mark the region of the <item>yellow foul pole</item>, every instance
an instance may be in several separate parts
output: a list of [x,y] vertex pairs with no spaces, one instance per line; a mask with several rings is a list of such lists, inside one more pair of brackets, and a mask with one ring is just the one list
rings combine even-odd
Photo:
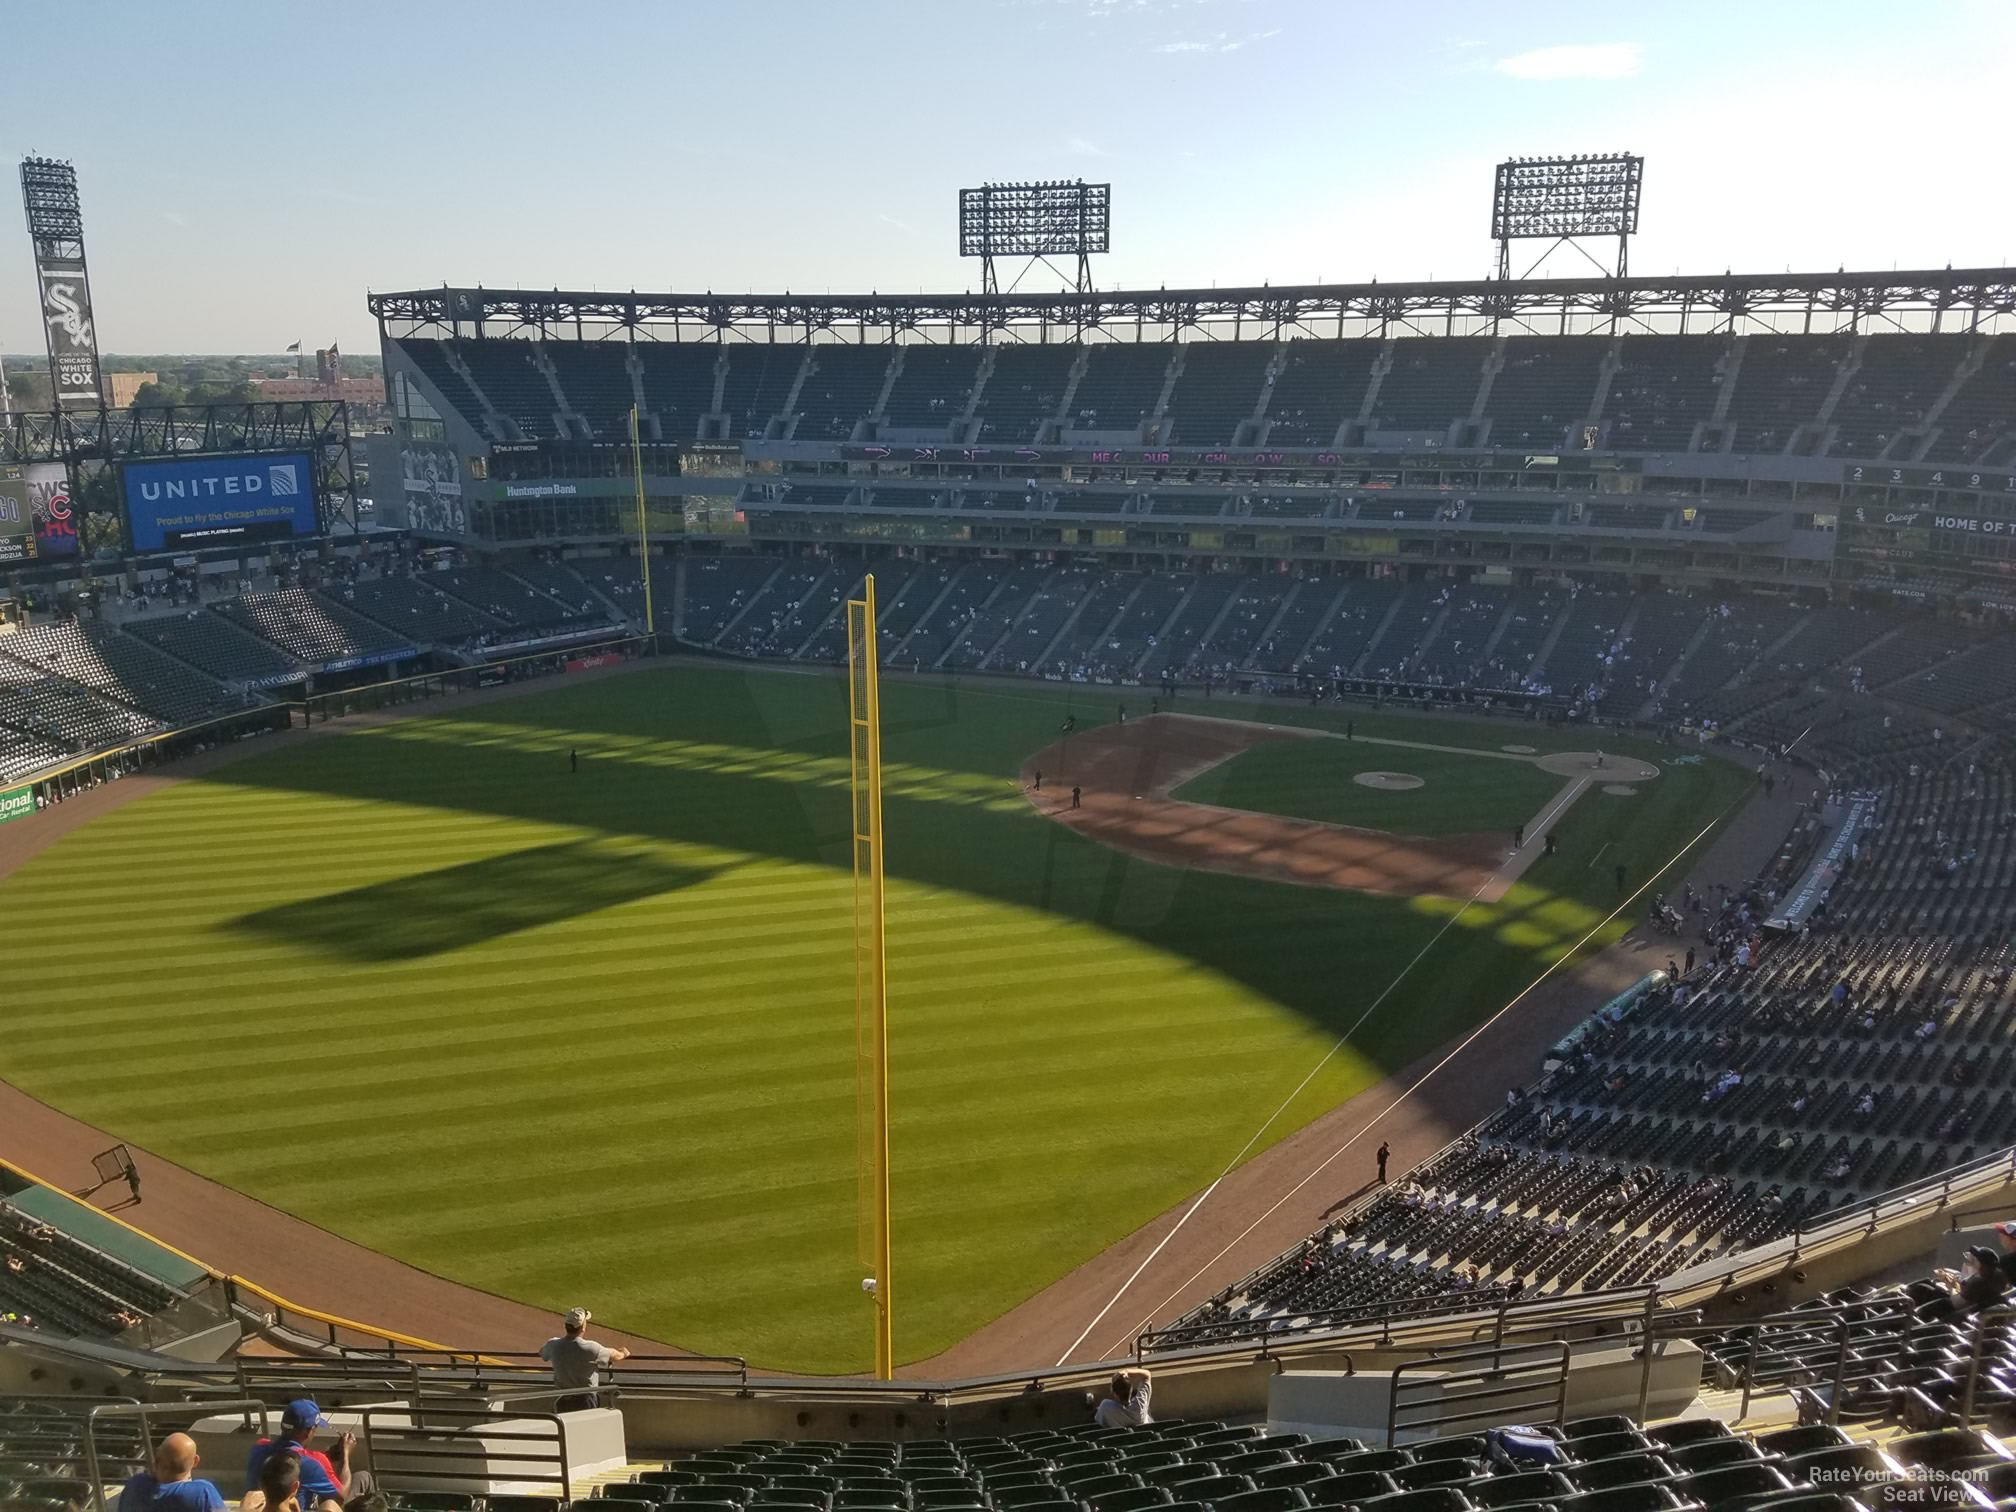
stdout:
[[655,619],[652,595],[652,577],[649,557],[647,517],[641,455],[641,423],[637,407],[633,404],[630,414],[630,425],[633,448],[633,466],[640,553],[640,568],[643,580],[647,636],[655,636]]
[[886,966],[878,657],[874,577],[864,578],[862,599],[847,602],[857,1029],[858,1209],[860,1260],[871,1269],[876,1379],[893,1379]]

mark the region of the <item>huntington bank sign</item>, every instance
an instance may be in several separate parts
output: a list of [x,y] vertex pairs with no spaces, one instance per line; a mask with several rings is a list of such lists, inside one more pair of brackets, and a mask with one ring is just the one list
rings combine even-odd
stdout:
[[0,824],[30,817],[36,812],[36,805],[32,788],[20,787],[0,792]]

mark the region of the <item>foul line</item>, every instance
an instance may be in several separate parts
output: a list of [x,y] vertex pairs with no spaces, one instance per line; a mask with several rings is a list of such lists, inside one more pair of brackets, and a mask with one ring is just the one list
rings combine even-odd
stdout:
[[1429,953],[1497,878],[1496,870],[1486,876],[1473,893],[1446,921],[1327,1051],[1211,1183],[1198,1196],[1058,1359],[1056,1365],[1063,1366],[1132,1286],[1246,1156],[1265,1132],[1292,1104],[1421,960]]
[[[1575,960],[1578,953],[1595,935],[1617,918],[1746,798],[1748,793],[1733,801],[1673,854],[1666,863],[1649,875],[1648,880],[1594,926],[1566,952],[1548,966],[1521,992],[1462,1039],[1440,1060],[1400,1094],[1381,1112],[1363,1123],[1331,1154],[1284,1194],[1194,1273],[1151,1308],[1142,1326],[1152,1323],[1154,1314],[1194,1283],[1248,1237],[1265,1221],[1352,1148],[1361,1136],[1370,1130],[1414,1094],[1467,1047],[1567,963]],[[1229,1167],[1198,1197],[1167,1236],[1154,1248],[1057,1363],[1062,1365],[1131,1287],[1167,1244],[1221,1184],[1233,1167]],[[1452,915],[1442,931],[1438,932],[1381,995],[1380,1002],[1442,936],[1470,905],[1467,901],[1463,909]],[[1375,1002],[1346,1035],[1346,1039],[1379,1004]],[[1272,1122],[1271,1117],[1247,1144],[1248,1149]],[[1341,1038],[1317,1069],[1334,1055],[1343,1042]],[[1304,1087],[1310,1078],[1305,1078]]]

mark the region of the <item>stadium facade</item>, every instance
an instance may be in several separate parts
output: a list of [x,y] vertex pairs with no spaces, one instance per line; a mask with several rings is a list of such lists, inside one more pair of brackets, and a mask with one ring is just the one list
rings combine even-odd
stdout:
[[632,407],[653,540],[1060,560],[1086,556],[1147,566],[1520,580],[1562,574],[1941,598],[2008,608],[2016,460],[2016,270],[1913,273],[1555,280],[1000,296],[720,297],[447,289],[376,295],[393,428],[369,447],[378,521],[482,548],[635,540]]

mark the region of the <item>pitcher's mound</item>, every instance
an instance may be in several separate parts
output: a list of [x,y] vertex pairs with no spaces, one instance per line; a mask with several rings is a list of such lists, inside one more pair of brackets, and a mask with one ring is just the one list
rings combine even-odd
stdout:
[[1635,758],[1607,753],[1589,751],[1554,753],[1538,757],[1535,763],[1544,770],[1561,776],[1586,778],[1599,783],[1634,783],[1650,780],[1660,774],[1657,766]]
[[1387,771],[1367,771],[1356,774],[1352,779],[1355,783],[1379,790],[1398,791],[1418,788],[1424,786],[1424,779],[1412,774]]

